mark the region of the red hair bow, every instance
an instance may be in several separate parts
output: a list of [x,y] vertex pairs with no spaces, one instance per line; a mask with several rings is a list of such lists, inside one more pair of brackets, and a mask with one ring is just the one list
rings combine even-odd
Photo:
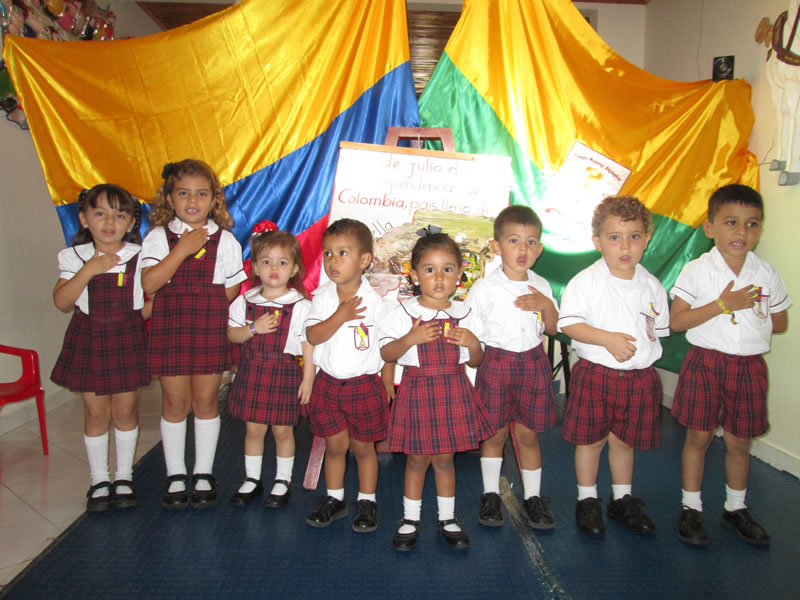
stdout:
[[278,230],[277,225],[273,222],[268,220],[264,220],[254,225],[252,230],[252,234],[258,234]]

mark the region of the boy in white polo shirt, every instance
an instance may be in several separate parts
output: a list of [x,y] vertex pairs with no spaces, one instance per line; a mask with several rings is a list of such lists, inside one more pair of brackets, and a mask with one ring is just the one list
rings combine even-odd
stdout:
[[477,371],[475,388],[488,412],[496,433],[481,444],[481,467],[484,492],[480,498],[479,523],[488,526],[501,526],[503,522],[499,485],[505,444],[509,434],[509,422],[515,422],[523,487],[523,505],[530,525],[537,529],[553,529],[555,522],[545,499],[540,495],[542,463],[538,434],[552,428],[557,419],[551,382],[552,376],[551,366],[542,346],[543,334],[555,335],[558,316],[558,309],[548,282],[530,270],[544,248],[541,244],[542,224],[535,212],[526,206],[514,205],[503,209],[495,220],[492,250],[502,258],[502,267],[475,282],[467,298],[467,304],[485,325],[488,334],[480,340],[485,344],[485,357]]
[[568,284],[562,297],[558,328],[571,338],[579,359],[572,372],[571,387],[562,428],[563,438],[576,445],[575,463],[578,488],[576,518],[579,530],[590,535],[601,536],[605,531],[596,483],[601,452],[608,441],[613,497],[607,507],[608,516],[636,532],[649,533],[656,527],[642,508],[643,500],[632,496],[634,449],[651,449],[660,446],[659,414],[662,395],[660,378],[652,365],[661,355],[662,349],[658,338],[669,335],[667,295],[660,282],[639,264],[651,236],[649,211],[634,197],[618,196],[605,198],[595,209],[592,220],[593,241],[602,258],[575,276]]
[[318,368],[310,400],[310,423],[312,434],[326,438],[325,476],[327,493],[316,510],[305,519],[312,527],[325,527],[348,514],[347,505],[344,500],[344,478],[348,448],[352,450],[358,464],[359,490],[353,527],[355,532],[372,532],[378,527],[377,508],[375,495],[378,476],[378,462],[374,443],[387,438],[389,411],[387,392],[393,389],[393,366],[387,366],[385,384],[379,375],[384,367],[378,342],[377,326],[395,306],[375,291],[363,275],[372,261],[373,241],[371,233],[364,223],[351,219],[340,219],[328,227],[323,234],[323,266],[330,281],[316,290],[305,324],[307,341],[314,346],[313,361]]
[[687,339],[692,345],[683,362],[672,411],[677,421],[688,427],[682,457],[682,508],[678,523],[679,539],[687,544],[704,545],[708,543],[702,515],[701,489],[705,455],[718,425],[723,428],[726,451],[726,498],[722,522],[748,543],[766,545],[770,542],[769,535],[751,516],[744,502],[749,468],[749,451],[752,440],[768,430],[766,403],[767,367],[761,355],[769,350],[771,334],[786,331],[788,323],[787,309],[792,304],[780,275],[768,264],[752,252],[762,233],[763,203],[760,194],[748,186],[733,184],[718,188],[709,199],[708,216],[703,226],[706,235],[716,241],[713,249],[685,266],[671,291],[673,299],[670,322],[673,331],[687,331]]

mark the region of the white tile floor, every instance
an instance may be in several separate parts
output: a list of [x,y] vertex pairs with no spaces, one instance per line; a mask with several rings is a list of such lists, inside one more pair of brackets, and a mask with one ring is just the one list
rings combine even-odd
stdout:
[[[49,444],[49,456],[43,456],[38,420],[30,421],[24,425],[0,436],[0,590],[21,571],[85,510],[85,495],[90,483],[87,459],[83,442],[83,406],[79,394],[72,394],[67,402],[47,413],[47,429]],[[160,440],[161,389],[155,379],[150,386],[139,391],[140,411],[140,433],[136,456],[137,461]],[[109,460],[113,477],[115,459],[112,440]]]

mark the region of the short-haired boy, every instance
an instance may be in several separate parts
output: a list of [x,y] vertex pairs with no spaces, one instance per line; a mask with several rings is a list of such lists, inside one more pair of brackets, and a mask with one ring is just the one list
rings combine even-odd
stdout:
[[552,529],[555,524],[551,511],[540,494],[542,465],[538,434],[552,428],[557,419],[551,382],[551,366],[542,346],[543,334],[555,335],[558,311],[549,283],[530,270],[543,250],[541,243],[542,224],[535,212],[526,206],[514,205],[506,208],[495,218],[492,251],[502,259],[502,267],[476,282],[469,292],[467,303],[485,324],[488,334],[481,341],[485,343],[485,357],[476,374],[476,389],[487,410],[496,433],[481,444],[481,466],[484,492],[480,498],[479,523],[489,526],[501,526],[503,522],[499,485],[504,449],[509,432],[509,423],[514,420],[523,482],[524,507],[531,526],[538,529]]
[[767,366],[761,355],[769,350],[771,334],[786,331],[788,323],[787,309],[792,304],[780,275],[768,264],[753,253],[762,232],[763,202],[760,194],[748,186],[732,184],[719,188],[709,199],[708,216],[703,226],[705,234],[715,242],[715,247],[684,267],[671,291],[673,299],[669,324],[674,331],[687,331],[687,339],[692,345],[682,365],[672,411],[676,420],[688,428],[682,455],[682,508],[678,523],[679,539],[689,544],[704,545],[708,543],[702,515],[701,489],[705,456],[717,426],[723,427],[725,444],[726,498],[722,522],[748,543],[767,545],[771,540],[766,530],[753,520],[745,503],[751,441],[768,430],[766,402]]
[[613,496],[606,509],[609,517],[640,533],[653,532],[655,525],[642,508],[644,501],[632,495],[634,449],[653,449],[660,445],[660,409],[662,397],[661,380],[652,365],[662,354],[659,338],[669,334],[667,294],[660,282],[639,263],[651,237],[649,211],[633,196],[616,196],[604,199],[595,209],[592,220],[593,243],[603,257],[575,276],[568,284],[562,297],[558,328],[571,338],[579,360],[573,369],[569,397],[562,427],[563,438],[576,445],[575,463],[578,489],[576,518],[579,529],[588,535],[601,536],[605,531],[596,483],[601,452],[608,441]]
[[[344,478],[348,448],[352,450],[358,464],[359,490],[353,528],[355,532],[372,532],[378,525],[376,498],[378,463],[374,442],[387,438],[389,412],[387,392],[393,388],[393,369],[390,364],[385,370],[380,354],[377,326],[394,306],[373,289],[363,274],[372,261],[373,239],[367,226],[354,219],[340,219],[328,227],[323,234],[323,266],[329,281],[316,290],[306,322],[306,339],[314,346],[313,361],[318,368],[310,400],[310,424],[312,434],[326,438],[325,477],[327,493],[317,508],[305,520],[312,527],[327,527],[335,520],[345,517],[348,511],[344,498]],[[379,373],[386,371],[385,385]]]

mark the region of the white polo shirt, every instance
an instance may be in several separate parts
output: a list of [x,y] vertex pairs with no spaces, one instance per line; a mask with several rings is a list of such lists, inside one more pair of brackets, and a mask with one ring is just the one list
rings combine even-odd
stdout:
[[[462,302],[452,301],[448,309],[433,309],[422,306],[419,301],[417,296],[404,301],[399,305],[395,305],[393,311],[388,315],[381,328],[382,335],[380,345],[383,346],[407,334],[410,330],[415,320],[420,317],[425,321],[450,318],[461,319],[458,326],[468,329],[480,340],[486,335],[485,329],[480,319],[476,316],[475,311]],[[419,367],[418,346],[414,345],[396,361],[401,365]],[[459,363],[463,364],[469,361],[469,350],[465,347],[459,347],[460,354]]]
[[672,298],[679,297],[695,308],[716,300],[730,281],[734,280],[733,291],[751,284],[760,287],[760,294],[754,308],[734,311],[736,324],[732,323],[730,315],[721,314],[687,331],[686,338],[693,345],[734,355],[745,356],[763,354],[769,350],[772,331],[771,314],[786,310],[792,304],[782,279],[774,268],[751,251],[747,255],[738,278],[732,271],[716,247],[685,265],[670,292]]
[[[366,308],[364,316],[360,319],[347,322],[340,327],[330,339],[314,347],[313,360],[315,365],[330,375],[339,379],[347,379],[367,374],[374,374],[379,372],[385,364],[380,355],[378,328],[395,305],[379,295],[372,287],[363,275],[361,283],[356,295],[361,298],[361,305]],[[317,288],[304,326],[304,330],[329,318],[339,307],[340,302],[335,283],[330,281]]]
[[669,309],[666,292],[660,282],[638,263],[632,280],[618,278],[611,274],[603,258],[579,273],[569,282],[562,297],[558,331],[572,324],[583,323],[602,330],[625,333],[636,338],[634,356],[628,361],[618,362],[603,346],[583,343],[573,339],[572,344],[579,357],[610,368],[620,370],[642,369],[650,366],[661,357],[662,349],[658,338],[669,336]]
[[532,293],[527,286],[532,286],[552,301],[558,311],[558,305],[553,296],[550,284],[542,277],[529,270],[527,281],[512,281],[503,271],[500,267],[487,276],[477,280],[471,288],[465,303],[471,308],[484,327],[486,336],[480,339],[487,345],[509,351],[524,352],[539,346],[543,342],[544,324],[541,312],[525,311],[514,306],[514,301],[520,296]]
[[288,304],[294,304],[288,335],[283,351],[294,356],[302,355],[302,343],[305,339],[305,329],[303,325],[310,309],[311,302],[303,297],[297,290],[290,289],[288,293],[274,300],[268,300],[261,295],[261,286],[249,290],[244,294],[238,296],[231,304],[229,310],[229,327],[242,327],[254,322],[246,318],[247,303],[279,309]]
[[[117,254],[120,258],[120,262],[105,273],[124,273],[130,260],[137,260],[137,264],[133,284],[133,307],[136,311],[144,306],[144,298],[141,283],[142,258],[141,253],[143,247],[132,243],[125,243]],[[94,256],[96,251],[93,243],[87,243],[61,250],[58,255],[59,277],[66,280],[73,278],[86,262]],[[88,286],[83,289],[75,303],[75,304],[83,314],[90,314]]]
[[[241,246],[232,233],[224,229],[220,237],[213,279],[213,284],[223,284],[227,288],[232,287],[248,279],[243,267]],[[167,256],[170,251],[165,230],[163,226],[152,228],[143,241],[142,268],[156,265]],[[193,229],[176,217],[168,223],[169,229],[180,236]],[[214,234],[220,227],[210,218],[204,228],[209,236]]]

